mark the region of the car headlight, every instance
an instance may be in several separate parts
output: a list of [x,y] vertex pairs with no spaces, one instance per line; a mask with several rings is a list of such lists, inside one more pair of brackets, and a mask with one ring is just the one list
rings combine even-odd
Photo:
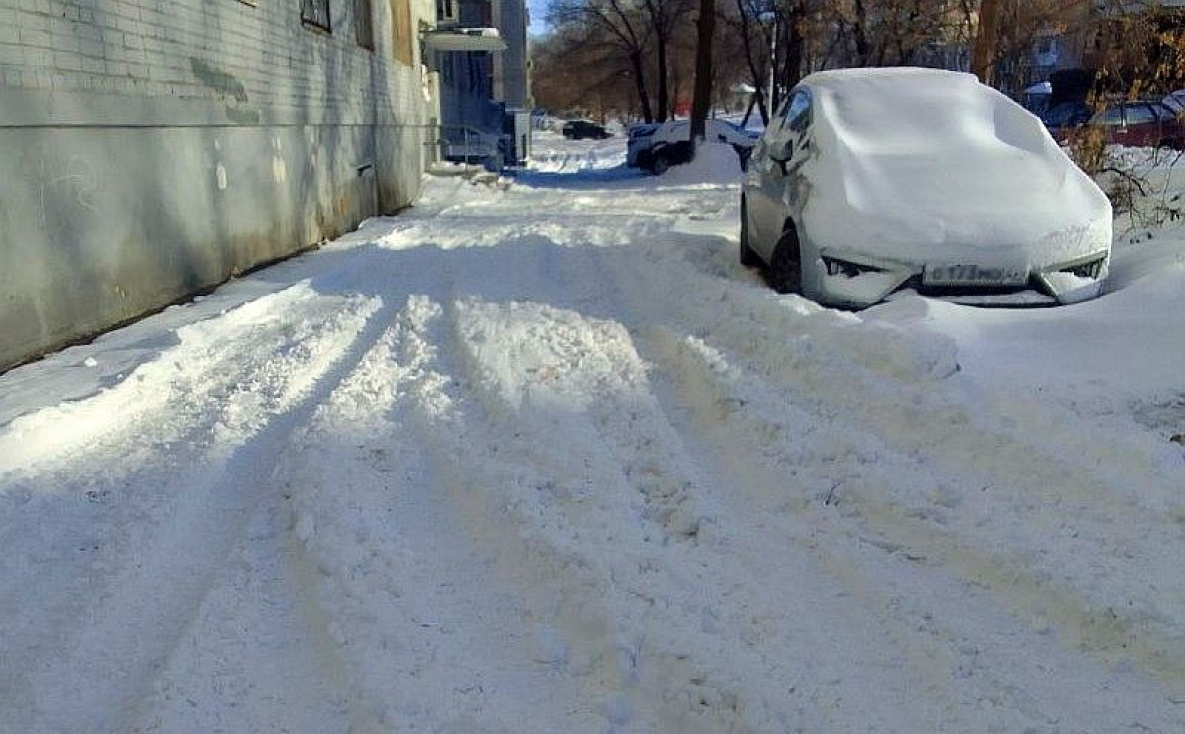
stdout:
[[1068,273],[1080,278],[1097,279],[1102,273],[1107,260],[1107,253],[1102,253],[1089,260],[1069,265],[1060,269],[1059,272]]
[[822,260],[826,269],[827,275],[834,276],[842,275],[848,277],[856,277],[862,274],[869,273],[885,272],[882,268],[861,264],[826,256],[822,256]]
[[1109,251],[1101,251],[1067,262],[1059,263],[1043,269],[1036,276],[1043,289],[1063,303],[1070,303],[1094,297],[1100,293],[1109,261]]

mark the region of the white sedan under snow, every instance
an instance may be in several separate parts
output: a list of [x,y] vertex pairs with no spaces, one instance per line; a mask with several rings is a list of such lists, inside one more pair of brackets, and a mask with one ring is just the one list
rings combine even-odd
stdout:
[[820,72],[809,76],[793,90],[755,148],[743,185],[740,257],[747,266],[765,265],[770,283],[781,292],[798,292],[821,303],[858,307],[872,305],[903,289],[972,303],[1068,303],[1098,296],[1108,271],[1112,233],[1112,210],[1106,195],[1062,151],[1039,120],[1010,99],[967,74],[923,69],[861,69]]

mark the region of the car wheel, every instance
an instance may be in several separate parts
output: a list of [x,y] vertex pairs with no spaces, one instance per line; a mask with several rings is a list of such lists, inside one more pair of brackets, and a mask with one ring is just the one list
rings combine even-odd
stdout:
[[651,167],[652,173],[659,176],[663,175],[670,167],[670,162],[665,153],[659,153],[654,155]]
[[740,146],[733,146],[738,156],[739,164],[742,171],[747,171],[748,164],[751,156],[752,150],[751,148],[744,148]]
[[796,230],[792,227],[784,233],[776,245],[767,270],[767,279],[771,287],[780,294],[799,293],[801,288],[801,254],[798,236]]
[[761,260],[749,244],[749,228],[746,203],[742,200],[741,211],[741,221],[739,243],[739,258],[742,265],[749,268],[757,267],[761,264]]

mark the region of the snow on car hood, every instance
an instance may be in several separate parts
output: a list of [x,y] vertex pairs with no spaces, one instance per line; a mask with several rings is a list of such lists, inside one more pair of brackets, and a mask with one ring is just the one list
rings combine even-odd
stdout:
[[916,69],[826,71],[807,78],[815,101],[809,156],[802,166],[809,188],[803,215],[808,229],[821,245],[881,252],[886,244],[894,257],[930,257],[936,248],[1020,251],[1033,262],[1054,262],[1106,247],[1110,240],[1111,206],[1103,193],[1057,146],[1038,119],[1004,96],[967,74]]

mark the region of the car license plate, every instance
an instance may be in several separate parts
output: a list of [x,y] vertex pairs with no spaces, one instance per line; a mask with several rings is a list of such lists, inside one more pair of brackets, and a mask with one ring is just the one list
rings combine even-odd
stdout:
[[923,273],[923,284],[929,286],[981,286],[985,287],[996,286],[1021,286],[1027,284],[1029,277],[1029,270],[1027,266],[1008,265],[1004,266],[989,266],[973,264],[930,264],[925,267]]

